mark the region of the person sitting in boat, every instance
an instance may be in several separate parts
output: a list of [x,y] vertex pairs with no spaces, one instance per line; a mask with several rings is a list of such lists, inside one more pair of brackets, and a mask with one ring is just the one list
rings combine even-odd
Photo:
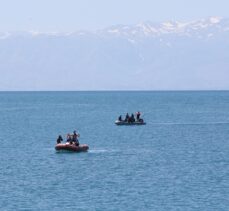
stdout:
[[132,123],[135,122],[135,118],[133,113],[132,112],[130,119],[131,124]]
[[59,135],[57,139],[57,144],[58,144],[62,143],[60,142],[63,141],[63,139],[61,135]]
[[125,118],[125,122],[129,122],[129,120],[130,118],[128,113],[127,113]]
[[74,131],[73,134],[73,144],[74,142],[76,146],[80,146],[79,145],[78,137],[81,136],[75,132],[77,131]]
[[140,114],[139,110],[136,114],[136,118],[138,122],[140,119],[141,112]]
[[121,114],[118,119],[121,123],[122,120],[123,122]]
[[143,123],[145,121],[141,118],[140,117],[141,113],[139,111],[136,113],[137,121]]
[[72,138],[72,137],[68,132],[67,137],[67,143],[68,141],[71,145],[73,143]]

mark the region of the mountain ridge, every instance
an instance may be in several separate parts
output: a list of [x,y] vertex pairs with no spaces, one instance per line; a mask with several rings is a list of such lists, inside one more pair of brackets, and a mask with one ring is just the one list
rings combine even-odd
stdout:
[[152,36],[165,34],[172,33],[186,33],[192,31],[204,29],[213,27],[221,31],[229,31],[229,19],[218,16],[212,16],[208,18],[203,18],[199,20],[185,22],[175,21],[168,21],[159,23],[148,21],[143,22],[133,25],[134,24],[128,25],[122,25],[122,24],[110,26],[103,29],[93,31],[79,30],[71,32],[42,32],[30,30],[31,31],[26,31],[4,32],[0,32],[0,40],[12,36],[17,36],[30,35],[35,37],[40,35],[59,36],[76,36],[88,34],[100,35],[104,33],[106,34],[121,35],[141,35]]
[[[218,17],[211,17],[206,19],[186,23],[170,22],[158,24],[147,22],[143,25],[123,26],[114,26],[93,32],[81,31],[70,33],[53,33],[30,32],[0,33],[0,90],[171,90],[196,90],[229,89],[229,20]],[[138,28],[138,33],[132,32]]]

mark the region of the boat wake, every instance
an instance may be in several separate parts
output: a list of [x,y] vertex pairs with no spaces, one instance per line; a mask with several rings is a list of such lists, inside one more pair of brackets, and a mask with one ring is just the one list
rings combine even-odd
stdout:
[[229,122],[201,122],[193,123],[189,122],[191,123],[185,122],[187,123],[181,123],[169,122],[167,123],[150,123],[153,125],[228,125],[229,123]]
[[115,152],[121,152],[119,150],[115,150],[101,149],[93,149],[91,150],[89,149],[88,153],[100,154],[101,153],[115,153],[113,152],[117,153]]
[[100,153],[104,153],[109,151],[105,149],[93,149],[88,151],[90,153],[97,153],[95,154]]

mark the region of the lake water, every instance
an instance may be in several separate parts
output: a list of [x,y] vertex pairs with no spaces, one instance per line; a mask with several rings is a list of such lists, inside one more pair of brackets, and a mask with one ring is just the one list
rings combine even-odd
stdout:
[[[0,210],[144,210],[229,210],[229,92],[212,92],[207,92],[0,92],[0,138],[1,142],[0,155]],[[81,134],[80,142],[88,144],[91,149],[86,153],[56,153],[54,148],[58,134],[65,136],[68,132],[72,133],[75,129]],[[147,123],[145,126],[117,126],[113,123],[119,115],[138,111],[142,112],[142,116]]]

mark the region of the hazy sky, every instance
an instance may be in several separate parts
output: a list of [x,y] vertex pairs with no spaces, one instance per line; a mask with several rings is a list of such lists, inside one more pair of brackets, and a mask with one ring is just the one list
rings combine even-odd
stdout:
[[212,16],[219,16],[228,17],[229,0],[0,0],[0,31],[30,30],[47,31],[73,31],[81,29],[92,30],[98,29],[117,24],[133,24],[145,21],[152,21],[159,22],[169,20],[176,20],[181,21],[197,19]]

